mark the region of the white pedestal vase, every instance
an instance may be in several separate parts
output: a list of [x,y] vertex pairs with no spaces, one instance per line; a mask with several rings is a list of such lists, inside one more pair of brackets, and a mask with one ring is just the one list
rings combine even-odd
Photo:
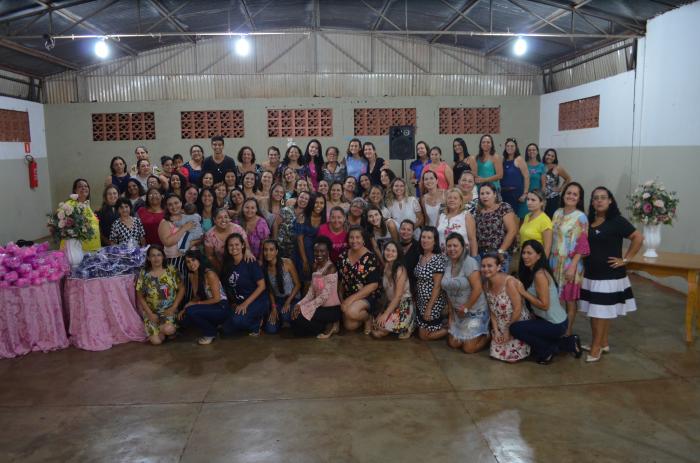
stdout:
[[65,240],[65,244],[64,251],[69,262],[72,268],[79,266],[83,259],[84,254],[81,241],[76,239],[69,239]]
[[643,229],[644,239],[644,244],[646,249],[643,255],[646,258],[658,258],[657,249],[661,242],[661,225],[644,225]]

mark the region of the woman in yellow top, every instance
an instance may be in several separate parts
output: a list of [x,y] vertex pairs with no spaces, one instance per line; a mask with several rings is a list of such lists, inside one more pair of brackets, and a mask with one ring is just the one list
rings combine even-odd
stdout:
[[547,257],[549,256],[551,248],[553,233],[552,221],[544,212],[544,208],[546,204],[545,197],[541,190],[537,189],[527,193],[526,201],[529,212],[524,218],[519,231],[519,237],[520,243],[524,243],[529,240],[535,240],[543,245]]
[[[86,215],[87,220],[94,232],[91,239],[81,241],[82,245],[83,251],[94,251],[101,248],[99,222],[89,203],[90,193],[90,186],[86,179],[78,178],[73,183],[72,193],[69,199],[65,203],[74,207],[83,203],[87,206],[84,210]],[[63,240],[60,245],[62,250],[64,246]]]

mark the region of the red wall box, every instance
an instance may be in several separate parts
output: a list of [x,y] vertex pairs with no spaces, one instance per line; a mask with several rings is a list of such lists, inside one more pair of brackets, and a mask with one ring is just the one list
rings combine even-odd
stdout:
[[390,126],[401,125],[405,125],[416,126],[416,108],[356,108],[354,111],[354,134],[357,136],[375,136],[388,135]]
[[136,113],[92,113],[93,141],[146,140],[151,140],[156,138],[155,133],[155,118],[153,112],[140,112]]
[[31,142],[30,128],[29,121],[28,112],[24,111],[18,111],[2,109],[0,112],[0,142]]
[[491,134],[500,133],[500,107],[492,108],[439,108],[439,134]]
[[220,135],[226,138],[242,138],[245,136],[244,123],[244,114],[243,110],[209,110],[205,111],[185,111],[181,112],[181,139],[203,139],[210,138],[216,135]]
[[559,104],[559,109],[558,130],[560,131],[599,127],[600,94],[595,96],[566,102]]
[[268,137],[329,137],[333,135],[333,119],[332,109],[328,108],[322,108],[320,109],[267,109],[267,115]]

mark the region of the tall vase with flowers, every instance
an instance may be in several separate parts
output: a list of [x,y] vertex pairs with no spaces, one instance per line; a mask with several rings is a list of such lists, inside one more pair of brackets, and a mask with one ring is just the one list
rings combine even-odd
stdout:
[[82,203],[76,202],[78,195],[71,195],[72,202],[63,202],[59,203],[57,210],[48,215],[48,226],[51,232],[52,237],[56,242],[65,241],[65,252],[72,267],[78,266],[82,260],[84,255],[81,242],[92,239],[96,233],[89,223],[89,203]]
[[676,191],[668,191],[662,183],[656,180],[649,180],[636,188],[632,195],[628,195],[628,209],[631,213],[632,220],[644,226],[643,227],[645,250],[644,257],[651,258],[658,257],[657,249],[661,241],[661,225],[672,225],[677,216],[677,210],[679,199]]

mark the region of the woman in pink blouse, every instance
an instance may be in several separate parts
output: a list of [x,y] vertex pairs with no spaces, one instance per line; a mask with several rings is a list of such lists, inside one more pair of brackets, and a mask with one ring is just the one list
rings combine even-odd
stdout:
[[249,198],[244,201],[242,208],[242,216],[239,222],[247,235],[247,241],[253,254],[259,261],[261,260],[262,242],[270,236],[270,231],[266,221],[261,212],[256,198]]
[[330,338],[333,334],[339,332],[339,323],[342,316],[340,306],[340,302],[338,294],[338,275],[336,267],[330,260],[330,254],[332,247],[331,241],[326,236],[318,236],[315,241],[313,250],[314,256],[314,266],[311,284],[307,293],[304,297],[294,308],[292,315],[292,330],[296,336],[316,336],[320,339]]
[[332,246],[330,254],[331,261],[335,264],[342,253],[347,247],[347,228],[345,212],[342,207],[337,206],[330,209],[329,221],[323,224],[319,227],[318,236],[326,236],[330,241]]
[[[204,236],[204,246],[205,254],[213,269],[218,273],[221,271],[221,266],[224,254],[224,244],[227,237],[233,233],[239,233],[247,242],[248,238],[244,229],[239,225],[231,222],[228,212],[225,208],[221,208],[216,211],[214,218],[214,225]],[[246,246],[245,261],[256,260],[250,251],[250,246]]]

